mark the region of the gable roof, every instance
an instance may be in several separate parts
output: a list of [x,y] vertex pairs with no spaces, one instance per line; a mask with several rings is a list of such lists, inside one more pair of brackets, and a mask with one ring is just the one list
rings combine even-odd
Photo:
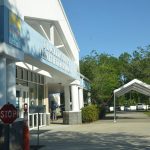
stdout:
[[116,95],[118,97],[124,95],[126,93],[127,93],[132,90],[135,91],[136,91],[145,95],[150,96],[150,85],[147,84],[137,79],[135,79],[131,81],[119,88],[114,90],[114,95]]

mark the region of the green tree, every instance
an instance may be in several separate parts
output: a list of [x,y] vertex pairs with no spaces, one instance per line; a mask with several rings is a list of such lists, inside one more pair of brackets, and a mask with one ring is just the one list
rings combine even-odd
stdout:
[[123,53],[119,56],[118,60],[119,58],[119,62],[120,76],[120,81],[122,85],[128,82],[129,82],[129,77],[131,76],[130,69],[131,62],[132,58],[132,56],[126,52],[124,53]]
[[118,59],[112,56],[105,54],[99,54],[95,51],[92,51],[91,56],[87,56],[85,57],[80,61],[81,73],[91,80],[91,90],[92,96],[91,94],[92,99],[99,103],[100,103],[103,101],[107,101],[111,95],[113,91],[119,84],[119,73],[118,68],[119,62],[118,64]]
[[[150,84],[150,46],[148,46],[144,48],[138,47],[136,51],[135,49],[132,54],[127,53],[123,53],[117,58],[107,54],[100,54],[96,51],[94,49],[91,53],[80,60],[80,65],[81,73],[91,80],[91,94],[92,99],[98,103],[100,103],[104,101],[107,101],[111,96],[113,92],[113,90],[119,87],[136,78],[140,80],[149,84]],[[136,94],[135,92],[133,100],[129,103],[133,103],[135,99],[137,103],[142,98],[141,94]],[[127,98],[128,100],[128,96],[124,96],[127,97],[123,100],[122,98],[122,103]]]

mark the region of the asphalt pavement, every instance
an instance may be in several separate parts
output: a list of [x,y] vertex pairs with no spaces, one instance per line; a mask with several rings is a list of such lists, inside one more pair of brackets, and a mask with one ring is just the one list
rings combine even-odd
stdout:
[[[42,150],[98,150],[150,150],[150,117],[148,117],[142,112],[117,112],[117,121],[118,122],[114,123],[113,118],[113,114],[108,114],[105,120],[100,120],[92,123],[77,125],[64,125],[59,122],[59,121],[54,124],[50,124],[49,126],[40,128],[39,149]],[[31,147],[30,149],[33,150],[37,148],[37,131],[33,130],[30,135],[31,135],[30,141]]]

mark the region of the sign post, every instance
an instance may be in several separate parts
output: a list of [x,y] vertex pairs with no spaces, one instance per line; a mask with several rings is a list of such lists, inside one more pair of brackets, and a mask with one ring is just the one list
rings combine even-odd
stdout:
[[9,150],[9,141],[10,133],[9,135],[10,131],[10,125],[8,123],[5,127],[4,138],[4,148],[5,150]]
[[9,139],[10,135],[9,137],[10,129],[10,124],[11,124],[16,120],[17,116],[17,109],[12,104],[8,103],[9,104],[5,104],[0,110],[0,118],[5,125],[6,123],[5,130],[4,145],[4,149],[7,150],[9,150]]

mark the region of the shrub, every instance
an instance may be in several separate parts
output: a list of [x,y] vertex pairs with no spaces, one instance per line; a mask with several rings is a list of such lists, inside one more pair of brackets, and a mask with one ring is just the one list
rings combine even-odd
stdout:
[[99,119],[99,115],[100,111],[99,107],[96,105],[90,105],[88,106],[87,106],[83,108],[82,109],[82,122],[84,123],[91,122],[95,121]]

